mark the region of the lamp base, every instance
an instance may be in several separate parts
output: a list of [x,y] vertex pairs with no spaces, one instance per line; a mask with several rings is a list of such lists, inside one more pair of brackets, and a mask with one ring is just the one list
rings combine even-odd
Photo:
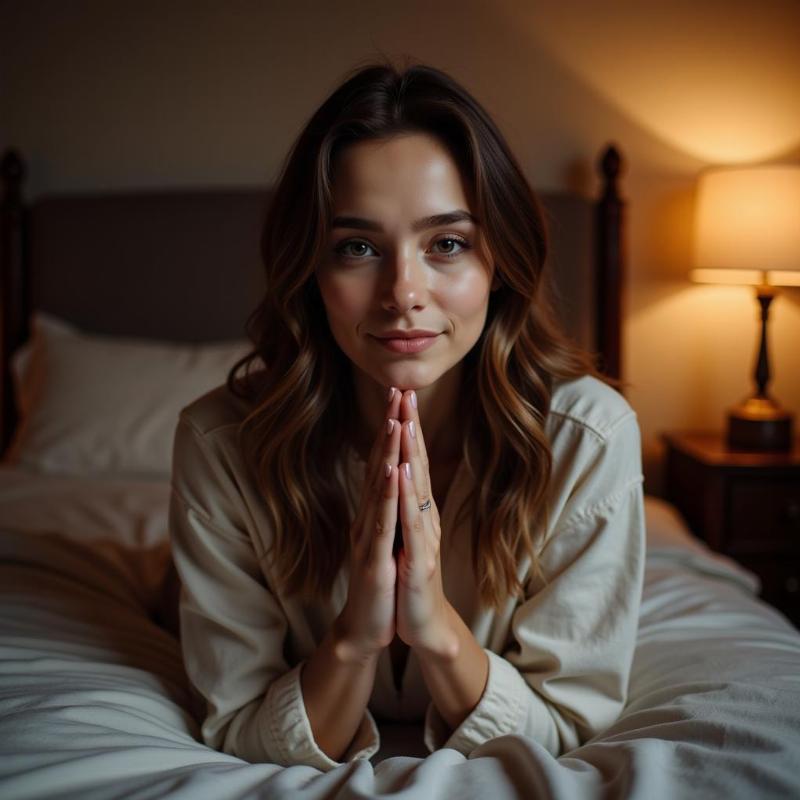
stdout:
[[728,415],[727,445],[732,450],[788,451],[792,446],[792,435],[793,415],[780,407],[778,403],[766,396],[755,396],[729,410]]

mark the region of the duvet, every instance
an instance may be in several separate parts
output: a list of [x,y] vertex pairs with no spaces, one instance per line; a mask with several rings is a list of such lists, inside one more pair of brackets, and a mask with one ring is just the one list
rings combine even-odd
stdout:
[[618,722],[586,744],[556,759],[534,741],[520,736],[502,736],[477,748],[468,758],[448,748],[427,755],[417,726],[387,725],[381,728],[381,750],[371,761],[359,760],[324,774],[311,767],[248,763],[206,747],[199,739],[197,701],[183,673],[179,642],[160,624],[162,583],[168,564],[167,517],[169,486],[166,481],[45,476],[10,467],[0,467],[0,798],[214,798],[356,798],[401,796],[406,800],[449,798],[637,798],[673,800],[682,797],[773,798],[800,797],[800,635],[780,614],[757,599],[757,580],[727,559],[711,553],[687,531],[671,505],[647,497],[648,552],[643,601],[628,703]]

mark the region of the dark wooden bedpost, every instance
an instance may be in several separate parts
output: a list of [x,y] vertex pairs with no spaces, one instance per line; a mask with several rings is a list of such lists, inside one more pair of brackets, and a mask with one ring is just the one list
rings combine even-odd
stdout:
[[14,404],[10,365],[10,357],[18,345],[27,338],[27,317],[25,300],[27,289],[27,279],[24,267],[26,214],[22,197],[22,185],[25,175],[25,164],[20,155],[13,149],[8,149],[3,155],[0,165],[0,175],[2,179],[2,202],[0,209],[0,455],[6,451],[16,422],[16,409]]
[[619,195],[617,183],[623,162],[616,146],[610,145],[601,156],[598,166],[603,183],[602,194],[597,206],[597,226],[598,236],[597,259],[597,319],[596,342],[602,361],[600,368],[606,375],[617,379],[621,379],[621,347],[622,303],[625,255],[622,244],[622,231],[624,204]]

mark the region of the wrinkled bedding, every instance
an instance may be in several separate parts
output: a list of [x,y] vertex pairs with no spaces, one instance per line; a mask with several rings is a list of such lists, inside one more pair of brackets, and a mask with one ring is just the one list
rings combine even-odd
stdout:
[[627,708],[611,729],[556,760],[534,741],[506,735],[481,745],[468,758],[447,748],[427,755],[415,726],[387,725],[381,729],[382,749],[371,761],[357,761],[324,774],[311,767],[252,764],[210,749],[199,741],[198,704],[184,676],[178,641],[157,623],[163,580],[169,561],[167,531],[168,483],[157,481],[44,476],[0,466],[0,797],[7,798],[279,798],[360,798],[395,795],[414,800],[445,798],[587,798],[800,797],[800,635],[779,613],[756,599],[756,578],[691,538],[670,506],[647,498],[648,555],[639,633]]

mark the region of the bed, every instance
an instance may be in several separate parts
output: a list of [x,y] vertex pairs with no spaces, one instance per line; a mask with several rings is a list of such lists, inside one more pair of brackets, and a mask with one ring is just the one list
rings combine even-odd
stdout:
[[[210,749],[199,740],[199,703],[187,681],[170,611],[168,528],[170,436],[181,406],[223,380],[227,368],[245,349],[244,322],[261,292],[257,233],[270,191],[222,189],[49,196],[23,202],[24,162],[18,153],[3,158],[2,258],[2,463],[0,467],[0,796],[4,798],[367,798],[565,798],[800,797],[800,634],[781,614],[758,599],[758,580],[732,561],[711,552],[688,528],[673,506],[646,495],[647,563],[638,637],[626,710],[609,729],[557,760],[533,740],[505,735],[479,746],[468,758],[453,750],[425,751],[419,725],[383,724],[380,753],[324,773],[310,767],[250,763]],[[569,333],[598,353],[606,373],[619,377],[624,242],[623,207],[619,197],[620,153],[611,147],[598,158],[603,186],[598,200],[550,193],[541,195],[553,236],[554,293]]]

